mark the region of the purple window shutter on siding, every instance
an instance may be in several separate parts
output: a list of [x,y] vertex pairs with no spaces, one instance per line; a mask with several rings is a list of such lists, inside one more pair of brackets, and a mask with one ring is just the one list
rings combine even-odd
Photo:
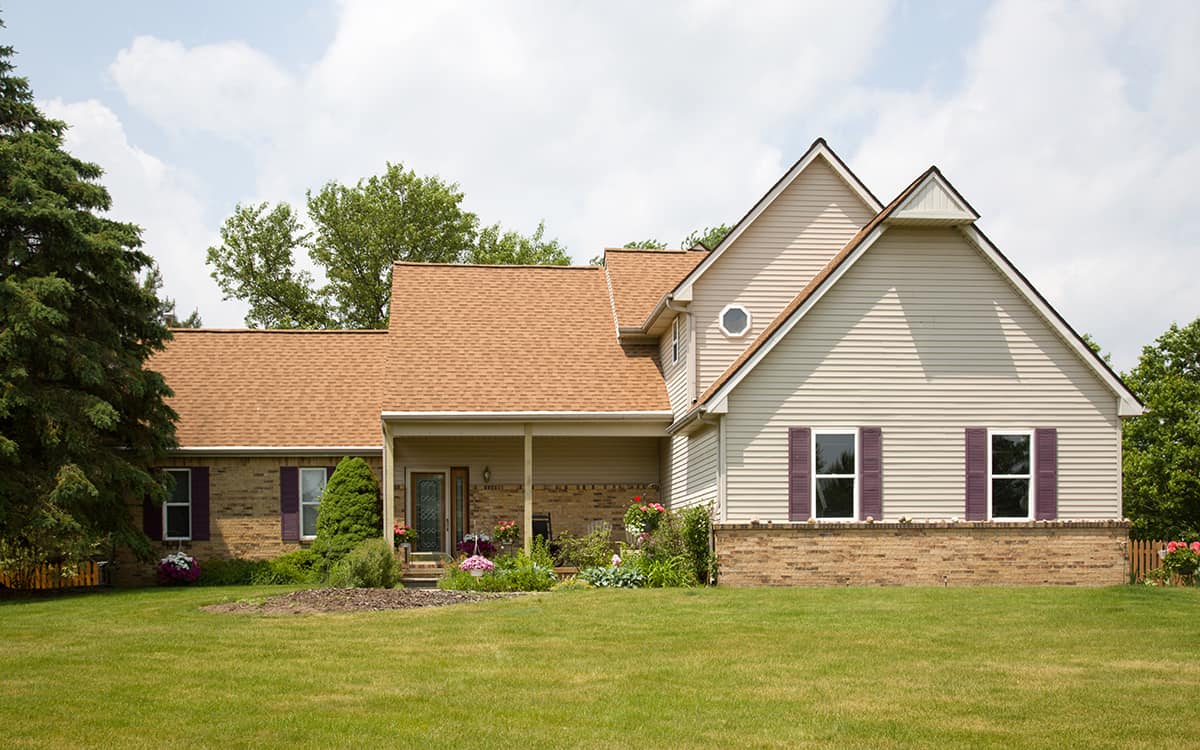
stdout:
[[336,469],[336,466],[326,466],[326,478],[327,482],[332,476]]
[[192,467],[190,472],[191,478],[191,539],[201,541],[210,540],[210,508],[209,467]]
[[280,504],[281,526],[281,538],[286,541],[298,541],[300,536],[299,529],[299,480],[297,467],[285,467],[280,467]]
[[788,509],[790,521],[807,521],[811,514],[811,430],[807,428],[790,428],[788,436]]
[[153,502],[148,498],[144,500],[143,509],[143,530],[148,537],[152,540],[158,541],[162,539],[162,532],[163,510],[162,505]]
[[965,428],[965,519],[971,521],[987,520],[987,483],[988,471],[987,430],[983,428]]
[[882,518],[882,481],[881,428],[875,427],[864,427],[859,430],[860,440],[860,466],[861,470],[860,503],[860,521],[870,517],[877,521]]
[[1035,493],[1035,520],[1055,520],[1057,516],[1057,430],[1053,428],[1039,428],[1035,430],[1034,441],[1036,468]]

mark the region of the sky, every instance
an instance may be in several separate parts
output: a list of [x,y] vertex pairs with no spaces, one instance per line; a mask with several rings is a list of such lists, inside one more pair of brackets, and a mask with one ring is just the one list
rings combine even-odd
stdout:
[[1200,2],[902,0],[625,2],[376,2],[341,0],[176,3],[19,0],[1,8],[3,43],[16,47],[18,73],[28,77],[42,110],[68,123],[67,149],[104,167],[114,218],[136,222],[182,314],[198,307],[206,326],[241,326],[245,305],[222,297],[203,259],[236,204],[287,201],[301,207],[305,192],[331,180],[352,183],[396,163],[458,183],[481,222],[532,233],[541,219],[581,264],[607,247],[652,236],[677,245],[692,229],[738,219],[821,136],[885,203],[928,166],[935,163],[981,214],[979,225],[1077,330],[1094,335],[1122,371],[1173,322],[1185,324],[1200,316],[1200,169]]

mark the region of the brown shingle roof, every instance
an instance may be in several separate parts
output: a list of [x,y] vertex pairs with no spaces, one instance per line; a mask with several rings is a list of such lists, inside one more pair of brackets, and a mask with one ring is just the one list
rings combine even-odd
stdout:
[[653,356],[653,346],[621,346],[616,337],[604,270],[596,267],[482,266],[397,263],[393,269],[387,383],[383,401],[384,411],[590,411],[605,412],[670,410],[665,385]]
[[183,447],[282,446],[369,446],[381,444],[379,419],[386,331],[291,331],[182,329],[173,331],[175,339],[151,359],[149,367],[162,373],[175,394],[168,402],[178,413],[177,436]]
[[663,296],[669,292],[708,255],[708,250],[656,250],[634,249],[606,249],[605,254],[606,271],[611,289],[614,310],[619,326],[623,328],[636,328],[641,326]]
[[877,227],[896,209],[927,176],[936,171],[936,167],[932,167],[916,179],[864,226],[847,243],[829,262],[797,295],[741,354],[705,391],[698,400],[692,411],[705,404],[771,337],[805,302]]

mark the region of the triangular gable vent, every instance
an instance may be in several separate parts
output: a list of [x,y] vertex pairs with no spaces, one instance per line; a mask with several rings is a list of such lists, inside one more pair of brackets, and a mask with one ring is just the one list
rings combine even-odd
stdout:
[[917,186],[908,197],[887,218],[885,223],[895,225],[936,225],[941,226],[970,224],[979,218],[978,214],[957,192],[935,168],[931,170],[921,185]]

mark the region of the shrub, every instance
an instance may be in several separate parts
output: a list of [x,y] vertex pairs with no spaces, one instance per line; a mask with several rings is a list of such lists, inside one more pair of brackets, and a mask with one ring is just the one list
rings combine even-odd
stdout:
[[646,580],[641,571],[631,566],[605,566],[587,568],[580,571],[576,578],[585,583],[595,587],[608,588],[639,588],[645,585]]
[[696,580],[700,583],[708,583],[715,580],[716,576],[715,560],[710,548],[710,541],[712,529],[711,506],[693,506],[680,511],[681,532],[686,554],[689,559]]
[[559,534],[555,542],[557,549],[554,560],[558,565],[582,568],[591,567],[602,567],[608,565],[614,551],[611,526],[602,522],[595,530],[583,537],[576,537],[568,533]]
[[248,559],[214,559],[206,561],[197,584],[207,586],[248,585],[253,584],[257,573],[269,569],[269,562],[264,560],[249,560]]
[[1179,576],[1185,583],[1189,583],[1200,567],[1200,541],[1194,542],[1189,546],[1186,542],[1169,541],[1167,545],[1162,567],[1171,573]]
[[642,557],[637,568],[640,573],[645,577],[645,586],[654,588],[673,587],[688,587],[695,586],[697,582],[695,577],[690,558],[685,555],[674,555],[674,556],[654,558]]
[[553,587],[557,581],[543,543],[540,552],[536,546],[533,555],[526,556],[523,552],[496,558],[493,569],[477,577],[458,565],[449,567],[438,582],[439,588],[454,590],[470,590],[496,592],[535,591],[546,591]]
[[401,571],[392,548],[383,538],[373,538],[361,542],[348,554],[332,567],[329,577],[329,585],[340,588],[392,588],[398,583]]
[[364,540],[382,537],[381,504],[376,480],[366,462],[361,458],[344,458],[330,478],[321,498],[317,524],[317,536],[311,551],[321,558],[321,569],[328,570]]
[[593,588],[587,581],[581,579],[577,576],[573,576],[560,581],[554,585],[551,590],[556,591],[585,590]]

